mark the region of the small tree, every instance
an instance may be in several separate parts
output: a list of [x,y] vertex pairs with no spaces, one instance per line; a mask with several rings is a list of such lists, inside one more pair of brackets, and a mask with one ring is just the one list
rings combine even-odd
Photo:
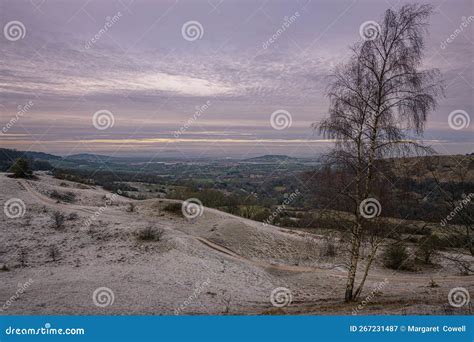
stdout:
[[32,171],[29,163],[28,160],[27,160],[23,158],[19,158],[14,162],[9,171],[13,173],[13,177],[18,178],[31,178],[32,176]]
[[[333,80],[328,90],[328,96],[330,100],[329,117],[315,126],[325,137],[336,141],[334,150],[328,156],[327,161],[330,170],[336,168],[340,171],[341,187],[332,191],[345,196],[348,210],[353,213],[354,221],[350,226],[351,243],[345,294],[345,301],[355,300],[362,291],[371,263],[366,264],[363,277],[356,288],[355,284],[356,274],[358,270],[362,238],[368,233],[368,221],[359,208],[377,191],[373,180],[380,179],[380,172],[376,165],[377,161],[384,158],[430,152],[429,148],[419,144],[408,132],[412,132],[415,137],[423,132],[428,113],[437,106],[436,96],[443,93],[443,86],[438,70],[420,70],[424,45],[424,34],[428,18],[432,12],[432,7],[428,5],[406,4],[396,11],[392,9],[387,10],[376,35],[354,46],[353,54],[348,63],[336,68]],[[375,241],[372,255],[375,257],[376,247],[380,245],[380,241]]]

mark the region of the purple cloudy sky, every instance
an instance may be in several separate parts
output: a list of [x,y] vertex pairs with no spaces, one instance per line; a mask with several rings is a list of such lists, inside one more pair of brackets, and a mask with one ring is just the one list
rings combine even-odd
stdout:
[[[49,152],[63,155],[87,152],[118,155],[182,155],[186,157],[215,156],[245,157],[274,153],[302,156],[311,156],[325,150],[330,143],[321,139],[312,132],[310,125],[325,116],[328,104],[324,91],[331,68],[347,59],[350,45],[360,40],[359,26],[366,21],[378,21],[387,8],[404,3],[398,1],[364,0],[236,1],[232,0],[154,1],[123,0],[103,1],[0,0],[1,48],[0,73],[0,147]],[[431,114],[424,139],[442,153],[467,153],[473,151],[473,51],[474,13],[472,0],[430,1],[436,7],[426,44],[425,67],[440,67],[447,84],[447,93],[436,112]],[[292,125],[281,130],[271,127],[271,114],[279,109],[291,114]],[[457,131],[448,124],[449,113],[464,110],[464,118],[472,121]],[[183,33],[183,24],[196,21],[199,38],[193,41],[192,30]],[[112,115],[113,123],[93,121],[93,115],[99,111],[99,116]],[[286,20],[289,24],[284,32],[277,33]]]

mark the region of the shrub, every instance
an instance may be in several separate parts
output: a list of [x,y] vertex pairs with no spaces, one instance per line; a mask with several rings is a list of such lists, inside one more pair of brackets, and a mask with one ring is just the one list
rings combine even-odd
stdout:
[[64,229],[65,216],[59,212],[57,211],[53,213],[53,223],[54,227],[56,230],[60,230]]
[[325,239],[325,243],[323,247],[323,255],[327,257],[335,257],[336,255],[336,246],[333,238],[329,237]]
[[164,233],[164,230],[160,228],[151,227],[147,227],[139,231],[137,236],[138,240],[145,241],[159,241],[161,240]]
[[13,177],[18,178],[31,178],[32,176],[32,171],[29,163],[27,159],[21,158],[20,158],[15,161],[13,165],[11,166],[9,171],[13,173]]
[[55,190],[54,190],[50,193],[50,197],[59,201],[68,202],[66,203],[71,203],[75,202],[76,194],[72,192],[61,193]]
[[180,203],[168,203],[163,209],[163,210],[174,214],[181,215],[182,215],[182,204]]
[[409,256],[407,250],[405,246],[401,244],[394,244],[385,249],[383,256],[384,266],[391,269],[407,269],[407,260]]
[[68,215],[68,220],[75,220],[79,218],[77,217],[79,217],[77,213],[74,212]]
[[132,202],[128,203],[128,205],[126,211],[129,212],[133,212],[135,211],[135,207],[134,203],[130,203]]
[[9,171],[13,173],[12,177],[17,178],[32,178],[33,174],[30,164],[27,159],[23,158],[18,158],[11,166]]
[[417,255],[424,263],[429,264],[432,262],[432,257],[436,255],[439,248],[440,248],[441,244],[441,240],[435,235],[431,235],[424,238],[420,239],[419,244],[417,250]]

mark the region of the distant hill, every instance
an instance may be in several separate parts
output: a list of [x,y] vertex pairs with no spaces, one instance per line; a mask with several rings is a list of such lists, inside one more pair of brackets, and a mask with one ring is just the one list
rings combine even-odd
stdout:
[[0,148],[0,171],[4,172],[9,170],[12,164],[16,159],[23,158],[29,159],[34,161],[31,166],[36,170],[46,170],[51,168],[50,162],[60,160],[61,157],[41,152],[20,151],[9,149]]

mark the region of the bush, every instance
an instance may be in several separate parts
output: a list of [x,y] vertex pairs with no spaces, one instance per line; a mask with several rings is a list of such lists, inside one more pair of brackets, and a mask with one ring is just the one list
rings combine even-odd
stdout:
[[325,239],[325,242],[323,248],[323,256],[330,257],[335,257],[336,255],[336,246],[333,238],[331,237],[329,237]]
[[75,202],[76,196],[76,194],[72,192],[61,193],[55,190],[54,190],[50,193],[50,197],[59,201],[68,202],[66,203],[71,203]]
[[407,269],[407,261],[409,256],[407,250],[405,246],[401,244],[392,245],[385,249],[383,256],[384,266],[391,269]]
[[70,214],[69,213],[68,220],[75,220],[79,218],[79,217],[77,213],[74,212]]
[[182,204],[180,203],[168,203],[163,209],[163,210],[174,214],[181,215],[182,215]]
[[59,212],[57,211],[53,213],[53,226],[56,230],[60,230],[64,229],[65,216]]
[[429,264],[432,262],[432,258],[436,255],[442,244],[441,240],[435,235],[431,235],[419,240],[419,244],[417,250],[417,255],[425,264]]
[[135,207],[134,203],[130,203],[132,202],[128,203],[128,205],[126,211],[129,212],[135,212]]
[[18,158],[11,167],[9,171],[13,173],[13,177],[18,178],[32,178],[32,171],[29,163],[27,159],[22,158]]
[[143,241],[159,241],[161,240],[164,233],[164,230],[160,228],[150,227],[146,227],[138,232],[137,239]]

